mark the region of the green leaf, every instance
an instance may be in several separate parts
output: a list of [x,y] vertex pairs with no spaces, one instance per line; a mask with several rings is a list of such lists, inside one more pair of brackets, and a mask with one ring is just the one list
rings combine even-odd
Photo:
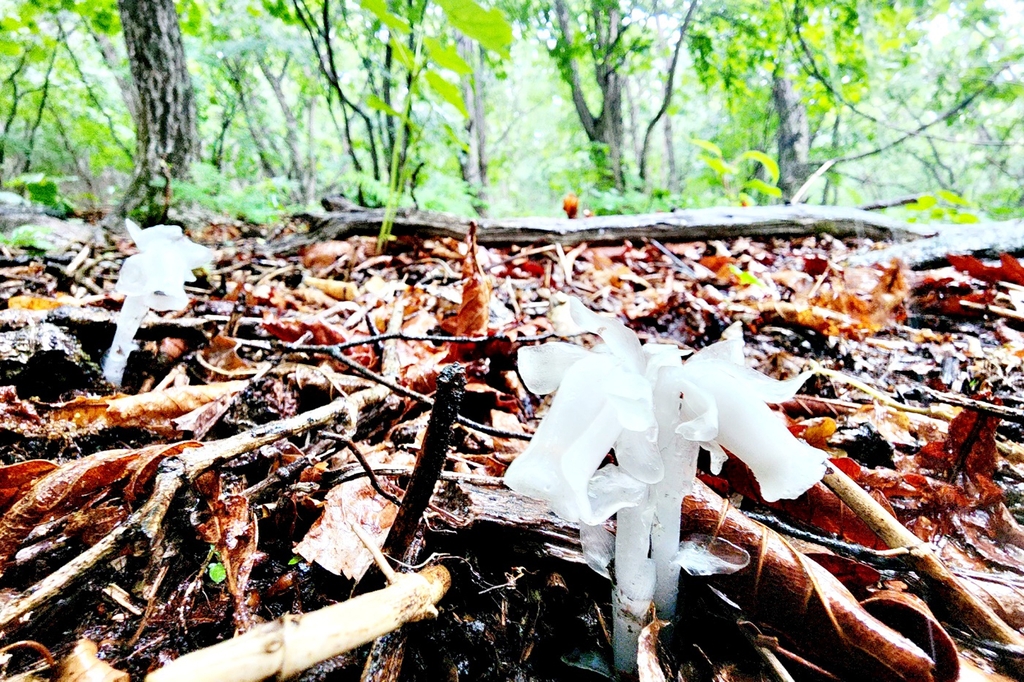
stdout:
[[941,198],[949,204],[957,206],[970,207],[972,204],[955,193],[945,190],[937,190],[936,195]]
[[907,210],[922,211],[930,209],[937,204],[937,199],[931,195],[923,195],[917,199],[917,201],[906,205]]
[[37,182],[27,183],[26,187],[30,201],[52,208],[56,208],[58,204],[58,188],[56,183],[51,180],[48,179]]
[[772,179],[772,185],[778,182],[780,172],[777,162],[765,153],[755,150],[749,150],[739,156],[739,160],[753,160],[761,163],[768,172]]
[[407,20],[394,14],[388,10],[384,0],[359,0],[360,6],[373,14],[386,26],[400,33],[408,33],[410,30],[410,26]]
[[446,101],[456,107],[463,116],[468,118],[469,114],[464,102],[462,95],[458,87],[446,80],[436,72],[432,71],[428,71],[425,75],[427,82],[434,91]]
[[689,142],[719,157],[723,157],[722,150],[716,145],[709,141],[696,138],[690,138]]
[[776,186],[755,178],[748,181],[744,184],[745,188],[753,189],[775,198],[780,198],[782,194],[781,190]]
[[295,555],[289,560],[288,565],[291,566],[299,564],[302,560],[302,556]]
[[226,579],[227,575],[226,570],[223,564],[219,562],[209,563],[208,572],[209,579],[216,584],[222,584]]
[[413,71],[415,67],[414,56],[407,46],[397,40],[392,36],[390,43],[392,49],[392,53],[395,59],[409,71]]
[[738,277],[741,284],[765,288],[765,284],[758,278],[754,275],[748,272],[742,270],[735,265],[730,264],[728,270]]
[[700,159],[720,176],[736,174],[737,169],[725,162],[722,158],[709,156],[701,154]]
[[956,224],[970,224],[979,222],[979,217],[971,213],[957,212],[951,216],[951,221]]
[[404,115],[389,105],[376,95],[370,94],[365,100],[367,105],[371,108],[385,113],[391,116],[401,120],[405,119]]
[[431,59],[439,66],[450,70],[460,74],[471,74],[473,70],[471,66],[461,57],[453,46],[445,46],[437,39],[430,37],[425,37],[424,42]]
[[497,53],[505,59],[510,57],[508,49],[513,39],[512,27],[501,12],[495,8],[485,10],[473,0],[437,0],[437,4],[444,10],[452,26],[470,38],[474,39],[482,46]]

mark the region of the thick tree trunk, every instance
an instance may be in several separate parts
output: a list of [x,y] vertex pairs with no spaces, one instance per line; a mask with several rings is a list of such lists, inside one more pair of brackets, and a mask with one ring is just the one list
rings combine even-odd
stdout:
[[778,139],[778,151],[780,176],[778,185],[787,201],[796,193],[806,180],[810,173],[809,160],[810,132],[806,110],[791,81],[783,76],[776,74],[773,86],[773,95],[775,106],[779,116]]
[[187,67],[174,0],[117,0],[135,91],[138,99],[135,114],[137,140],[134,177],[120,208],[120,214],[136,210],[146,222],[160,221],[165,215],[170,188],[161,186],[172,179],[185,177],[198,151],[196,128],[196,111],[192,84]]
[[579,64],[575,58],[569,55],[574,42],[573,20],[564,0],[554,0],[555,15],[561,34],[560,43],[565,53],[558,61],[562,76],[571,89],[573,103],[589,141],[604,146],[603,159],[598,160],[603,168],[609,171],[616,189],[623,189],[622,154],[624,131],[622,104],[623,77],[618,73],[619,61],[612,53],[623,29],[621,14],[617,8],[609,8],[596,1],[592,8],[591,17],[597,38],[591,49],[595,60],[595,77],[601,93],[602,110],[596,116],[589,108],[582,87]]

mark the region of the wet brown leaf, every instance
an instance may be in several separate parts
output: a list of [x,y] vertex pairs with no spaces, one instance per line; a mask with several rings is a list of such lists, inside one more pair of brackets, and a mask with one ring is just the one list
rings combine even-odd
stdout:
[[462,300],[457,315],[442,322],[441,327],[446,331],[457,336],[485,336],[488,329],[491,292],[490,281],[477,261],[477,226],[472,222],[467,237],[468,250],[463,261],[462,274],[463,285]]
[[84,397],[53,407],[46,415],[54,422],[70,422],[81,428],[100,429],[114,427],[139,427],[153,430],[170,429],[172,420],[225,395],[231,395],[243,389],[248,383],[245,379],[204,385],[173,387],[132,396],[110,397]]
[[57,468],[56,464],[47,460],[30,460],[14,464],[0,467],[0,514],[4,513],[18,497],[22,495],[42,476]]
[[1024,286],[1024,268],[1018,260],[1009,254],[1004,253],[1000,257],[1000,266],[987,266],[974,256],[950,254],[946,257],[949,263],[958,270],[966,273],[977,279],[990,283],[1007,282]]
[[[373,562],[372,556],[352,529],[350,524],[358,524],[381,547],[398,511],[396,506],[376,493],[366,480],[361,479],[336,486],[330,490],[324,502],[322,514],[307,534],[295,547],[294,552],[308,561],[317,563],[325,569],[337,575],[343,575],[352,580],[359,580]],[[411,466],[416,459],[408,453],[401,453],[388,460],[390,466]],[[385,458],[380,452],[366,457],[373,467],[383,463]]]
[[197,529],[202,539],[215,547],[226,572],[227,588],[234,601],[234,619],[236,631],[243,632],[253,625],[248,586],[252,570],[255,564],[258,541],[258,527],[246,496],[223,490],[220,472],[210,471],[200,476],[196,481],[196,487],[204,497],[210,515],[208,520],[201,524]]
[[864,610],[847,589],[822,567],[799,554],[778,535],[751,521],[698,481],[693,494],[684,500],[683,533],[713,533],[746,550],[751,556],[750,566],[736,573],[711,578],[712,583],[743,608],[754,623],[778,636],[786,648],[845,679],[911,682],[951,682],[957,678],[955,672],[937,668],[928,654],[906,637],[878,621]]
[[52,470],[35,480],[31,487],[13,503],[0,519],[0,570],[8,562],[31,531],[37,526],[78,510],[111,493],[113,485],[123,480],[129,480],[129,490],[135,493],[146,485],[154,473],[159,460],[200,444],[192,441],[166,445],[162,444],[138,450],[114,450],[97,453],[70,462]]

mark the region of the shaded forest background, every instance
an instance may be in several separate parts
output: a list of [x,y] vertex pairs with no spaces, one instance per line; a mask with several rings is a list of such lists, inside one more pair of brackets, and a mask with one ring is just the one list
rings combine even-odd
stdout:
[[[183,160],[149,170],[141,181],[165,208],[200,207],[255,222],[269,221],[336,193],[368,206],[399,204],[466,215],[551,215],[561,212],[563,195],[577,193],[582,207],[597,214],[796,200],[845,206],[892,202],[901,218],[963,222],[1024,216],[1024,1],[931,2],[692,0],[502,0],[482,7],[469,0],[183,0],[174,4],[185,54],[195,120]],[[0,0],[0,201],[26,200],[87,215],[122,205],[139,163],[140,88],[151,87],[133,77],[122,19],[169,9],[168,0]]]

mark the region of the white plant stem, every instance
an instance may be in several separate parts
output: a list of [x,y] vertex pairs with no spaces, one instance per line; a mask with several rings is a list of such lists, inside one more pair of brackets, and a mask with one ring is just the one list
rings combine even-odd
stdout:
[[149,308],[144,301],[144,296],[126,296],[118,320],[112,346],[104,358],[103,365],[103,374],[105,379],[115,387],[120,387],[130,353],[137,348],[134,338]]
[[650,609],[655,587],[655,563],[649,558],[651,525],[654,509],[646,499],[639,506],[621,509],[617,514],[617,526],[615,546],[615,581],[613,591],[613,649],[616,669],[623,672],[631,672],[636,669],[638,639]]
[[652,487],[655,507],[655,521],[652,528],[652,540],[651,557],[655,564],[656,580],[654,599],[659,619],[672,620],[676,614],[680,567],[674,560],[679,551],[682,501],[691,490],[700,447],[699,443],[678,438],[674,447],[665,452],[666,457],[665,476],[661,482]]

